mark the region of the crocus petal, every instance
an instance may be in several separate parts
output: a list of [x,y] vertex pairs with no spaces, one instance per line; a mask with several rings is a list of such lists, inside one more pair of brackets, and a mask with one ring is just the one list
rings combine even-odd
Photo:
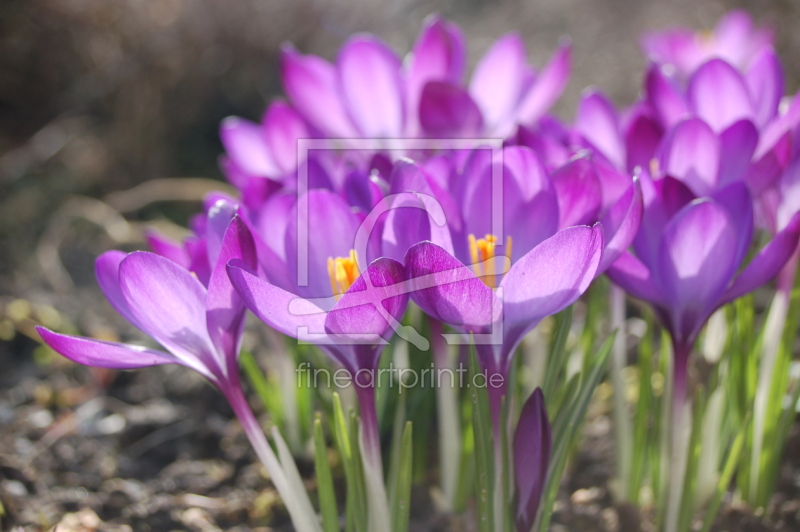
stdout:
[[216,348],[216,354],[223,357],[218,363],[229,372],[236,369],[235,362],[239,353],[240,343],[244,326],[245,307],[231,283],[226,268],[229,261],[239,259],[253,271],[258,265],[255,245],[252,235],[242,220],[237,215],[230,223],[223,240],[220,252],[209,282],[206,303],[206,319],[208,332],[211,340]]
[[208,257],[208,263],[213,267],[217,262],[221,249],[223,240],[231,220],[235,215],[238,209],[237,204],[225,199],[218,199],[207,211],[206,242]]
[[166,353],[145,348],[140,346],[96,340],[88,338],[59,334],[37,325],[36,330],[47,345],[60,354],[77,363],[89,366],[125,370],[164,364],[182,364],[184,363],[173,356]]
[[625,148],[620,132],[619,118],[613,104],[601,93],[597,91],[591,91],[583,96],[578,108],[575,126],[581,136],[587,140],[615,165],[619,168],[624,168],[625,160]]
[[722,130],[737,120],[753,118],[753,108],[747,86],[738,71],[726,62],[720,59],[712,59],[700,67],[690,79],[687,90],[687,97],[691,107],[695,113],[706,121],[716,131]]
[[720,306],[736,299],[752,291],[766,283],[780,271],[795,251],[800,237],[800,213],[796,213],[785,228],[776,235],[744,269],[725,292],[720,302]]
[[773,185],[780,177],[792,159],[793,145],[793,131],[788,131],[781,137],[780,137],[768,151],[759,157],[758,148],[756,152],[756,161],[749,166],[744,179],[750,188],[755,197],[760,195],[763,191]]
[[272,158],[281,173],[287,174],[296,168],[299,160],[298,139],[309,138],[309,133],[305,123],[297,112],[287,103],[280,101],[275,101],[269,106],[263,120],[264,136]]
[[261,126],[247,120],[236,117],[229,117],[222,122],[220,130],[220,137],[227,154],[235,164],[248,173],[257,176],[274,176],[280,173],[278,168],[270,155],[266,140]]
[[538,121],[548,111],[561,95],[568,82],[571,66],[571,44],[567,41],[558,48],[549,62],[539,73],[533,85],[524,96],[519,108],[518,115],[521,122],[528,124],[532,124]]
[[114,309],[132,324],[141,329],[136,319],[131,312],[121,290],[119,278],[119,267],[123,260],[127,257],[126,253],[119,251],[113,250],[104,253],[97,258],[95,262],[95,272],[98,283],[101,289],[109,302]]
[[721,18],[714,29],[713,38],[716,44],[715,50],[720,56],[739,68],[743,68],[754,54],[765,47],[772,46],[774,38],[770,29],[764,28],[754,28],[752,18],[745,10],[733,10]]
[[196,277],[170,260],[148,252],[135,252],[128,255],[120,264],[119,275],[121,291],[132,314],[143,330],[177,357],[194,366],[203,365],[214,375],[222,375],[206,327],[206,290]]
[[681,28],[677,28],[664,31],[646,33],[641,40],[641,44],[644,54],[651,60],[658,63],[665,63],[673,65],[682,73],[691,72],[696,66],[701,57],[698,51],[697,38],[693,31]]
[[503,228],[505,233],[512,237],[512,264],[544,240],[555,234],[559,226],[559,208],[556,190],[543,164],[533,151],[523,146],[513,146],[503,149]]
[[209,261],[207,247],[207,242],[205,238],[189,237],[185,241],[185,245],[191,261],[189,270],[196,275],[201,284],[207,287],[211,274],[211,267]]
[[330,63],[318,57],[302,55],[289,45],[282,47],[281,62],[282,78],[285,91],[294,106],[306,120],[319,130],[329,136],[345,138],[354,136],[355,130],[347,114],[339,92],[336,70]]
[[518,532],[530,532],[536,517],[546,482],[551,453],[552,441],[551,428],[542,391],[538,387],[523,406],[514,435],[513,445],[514,476],[516,485],[515,500],[515,524]]
[[430,241],[442,247],[452,254],[453,246],[449,230],[447,225],[440,226],[430,217],[428,205],[436,201],[432,196],[408,192],[395,196],[384,225],[382,240],[382,252],[384,256],[397,260],[403,260],[409,248],[420,242]]
[[375,343],[390,336],[392,327],[397,325],[402,318],[408,301],[408,295],[403,286],[397,286],[405,280],[405,272],[402,264],[390,258],[380,258],[373,262],[362,274],[329,312],[325,321],[325,328],[328,333],[340,337],[349,337],[358,342],[359,337],[371,338],[369,343]]
[[681,120],[686,117],[688,110],[682,94],[674,82],[663,73],[661,65],[657,64],[652,64],[648,71],[645,83],[648,100],[664,128],[670,128]]
[[170,259],[188,270],[190,266],[190,259],[184,247],[178,242],[166,236],[154,229],[148,229],[145,233],[145,238],[150,249],[155,253]]
[[677,213],[696,198],[689,188],[680,180],[667,176],[654,182],[644,174],[641,181],[645,205],[640,228],[633,245],[639,259],[650,268],[654,268],[658,260],[659,247],[662,235],[667,224]]
[[742,179],[745,177],[758,142],[758,131],[753,123],[747,119],[736,122],[719,134],[720,148],[720,157],[718,175],[718,186],[723,186]]
[[663,136],[663,130],[651,117],[641,114],[632,120],[625,132],[625,144],[627,151],[626,167],[629,172],[633,173],[637,167],[647,171],[651,162],[654,159],[657,148]]
[[784,73],[778,57],[773,47],[765,47],[753,61],[746,73],[746,80],[753,102],[755,113],[755,119],[759,127],[763,127],[777,115],[779,103],[784,93]]
[[326,336],[324,332],[325,311],[314,303],[279,288],[251,273],[241,261],[234,260],[226,267],[232,284],[239,294],[248,309],[252,311],[258,318],[277,331],[294,338],[303,337],[307,335],[319,335]]
[[435,81],[430,81],[423,88],[419,105],[419,121],[424,132],[429,136],[441,138],[468,138],[477,136],[483,128],[483,120],[480,110],[467,92],[459,86],[451,83]]
[[607,276],[627,293],[633,297],[657,304],[662,303],[662,297],[658,287],[655,283],[650,271],[638,258],[628,252],[623,252],[619,257],[609,268],[606,272]]
[[753,227],[753,200],[747,186],[742,182],[736,182],[715,193],[712,197],[715,202],[727,209],[731,225],[739,241],[739,245],[733,261],[737,264],[741,264],[745,257],[748,250],[752,243]]
[[528,331],[544,317],[557,313],[573,303],[588,287],[597,272],[603,249],[602,227],[598,225],[594,227],[578,226],[564,229],[540,244],[514,264],[506,274],[500,285],[503,291],[504,333],[504,350],[510,352]]
[[496,128],[506,122],[518,104],[527,65],[525,47],[521,37],[515,32],[502,37],[495,42],[478,63],[471,79],[468,90],[482,112],[486,125],[491,129]]
[[558,197],[560,219],[559,227],[563,228],[590,223],[596,220],[602,203],[602,188],[594,164],[588,157],[581,156],[574,159],[554,172],[551,177]]
[[662,172],[681,180],[699,196],[707,195],[717,184],[718,171],[720,163],[720,147],[719,140],[710,127],[700,119],[692,118],[684,121],[675,126],[664,140],[659,150],[660,167]]
[[639,230],[643,211],[643,200],[640,182],[636,180],[605,216],[601,222],[605,232],[606,243],[601,263],[597,270],[602,274],[625,250],[629,248]]
[[[285,237],[286,263],[295,285],[297,294],[303,297],[320,297],[332,295],[327,263],[329,258],[348,257],[355,244],[355,236],[360,224],[359,220],[342,198],[333,192],[322,190],[310,190],[306,197],[308,212],[297,214],[303,202],[299,202],[290,214]],[[308,274],[308,286],[297,286],[298,267],[301,260],[305,262]],[[303,250],[300,241],[301,227],[306,231],[308,248]],[[367,250],[355,250],[362,255]],[[359,256],[359,260],[366,260],[365,256]],[[298,216],[304,216],[304,220],[298,220]]]
[[715,307],[739,265],[735,261],[739,241],[731,225],[731,221],[726,209],[710,199],[700,199],[687,206],[674,217],[666,227],[661,244],[659,260],[654,271],[656,279],[669,303],[671,320],[670,328],[674,338],[680,343],[691,342]]
[[466,52],[463,34],[457,25],[447,22],[438,16],[434,15],[427,18],[423,25],[420,35],[412,50],[407,58],[406,91],[408,108],[408,117],[417,121],[420,95],[426,83],[433,80],[443,81],[457,84],[461,82],[465,66]]
[[428,314],[438,320],[468,331],[482,332],[494,322],[499,315],[499,302],[493,291],[474,275],[472,271],[442,248],[430,242],[422,242],[409,249],[405,259],[405,266],[411,289],[411,298]]
[[391,49],[384,43],[373,37],[364,35],[352,38],[342,48],[337,61],[340,88],[350,116],[362,134],[371,138],[394,138],[402,133],[404,113],[402,81],[400,75],[400,61]]

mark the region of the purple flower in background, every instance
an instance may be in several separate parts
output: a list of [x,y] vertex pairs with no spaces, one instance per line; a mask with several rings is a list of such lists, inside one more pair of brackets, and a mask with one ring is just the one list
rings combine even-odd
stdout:
[[541,389],[537,388],[523,406],[513,438],[513,459],[515,486],[514,503],[516,531],[521,532],[530,532],[535,521],[546,483],[551,454],[552,442],[551,427],[545,404],[545,399]]
[[771,29],[754,27],[752,20],[748,12],[738,10],[730,12],[720,19],[712,32],[696,32],[687,28],[677,28],[663,31],[646,33],[641,41],[643,51],[650,60],[658,63],[672,65],[680,75],[687,76],[705,61],[717,57],[723,59],[740,69],[746,68],[763,48],[773,45],[774,37]]
[[735,182],[709,197],[697,198],[684,183],[670,176],[656,181],[643,179],[645,210],[640,230],[633,244],[635,255],[626,251],[608,270],[609,277],[631,295],[651,303],[674,341],[676,402],[685,398],[686,366],[694,341],[707,320],[716,309],[768,282],[791,256],[800,235],[800,215],[795,215],[785,228],[741,270],[747,252],[752,244],[753,228],[753,206],[750,193],[743,182]]
[[428,19],[413,49],[404,62],[382,41],[371,35],[357,35],[348,40],[340,51],[334,65],[316,56],[303,56],[290,46],[284,47],[282,69],[284,87],[291,103],[315,130],[327,138],[364,138],[445,137],[487,135],[501,138],[511,134],[517,122],[534,123],[548,110],[563,91],[569,72],[569,46],[562,46],[548,65],[538,73],[527,64],[523,42],[517,34],[510,34],[498,40],[479,62],[469,84],[465,86],[463,82],[466,55],[463,36],[457,26],[435,16]]

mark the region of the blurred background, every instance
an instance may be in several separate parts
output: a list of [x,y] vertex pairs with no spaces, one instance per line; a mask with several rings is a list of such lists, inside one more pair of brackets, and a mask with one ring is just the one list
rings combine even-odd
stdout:
[[[216,162],[222,150],[217,133],[220,120],[232,114],[258,121],[268,101],[282,94],[277,62],[280,43],[291,40],[301,51],[333,59],[340,45],[354,32],[372,32],[385,39],[402,55],[410,49],[425,16],[436,11],[461,25],[467,37],[470,65],[503,33],[517,30],[525,39],[532,64],[542,66],[562,37],[573,39],[573,73],[567,90],[554,112],[568,120],[583,88],[599,85],[618,105],[630,104],[637,96],[645,63],[637,44],[642,31],[678,25],[710,29],[729,8],[746,8],[760,25],[773,26],[787,75],[787,93],[797,92],[800,78],[800,3],[795,0],[724,1],[606,0],[234,0],[3,0],[0,4],[0,427],[19,422],[13,412],[21,405],[33,404],[49,413],[31,426],[30,441],[49,433],[59,408],[80,405],[93,393],[58,395],[90,381],[85,373],[61,379],[32,362],[36,346],[32,325],[37,322],[102,338],[126,337],[127,326],[113,313],[96,288],[92,267],[95,256],[110,248],[142,248],[142,227],[154,224],[174,234],[199,207],[198,199],[222,177]],[[46,463],[33,472],[34,457],[19,465],[12,456],[26,454],[0,436],[0,490],[36,498],[56,485],[85,486],[91,479],[43,475]],[[43,522],[79,505],[58,503]],[[142,390],[121,398],[132,403],[149,397],[146,385]],[[91,449],[72,457],[78,465]],[[120,472],[112,466],[110,478]]]

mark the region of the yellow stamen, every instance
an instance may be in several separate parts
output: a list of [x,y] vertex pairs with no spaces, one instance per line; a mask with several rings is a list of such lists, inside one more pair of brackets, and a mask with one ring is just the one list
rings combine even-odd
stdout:
[[659,175],[660,171],[660,164],[658,159],[654,158],[650,160],[650,174],[652,178],[655,178]]
[[360,275],[356,252],[352,249],[347,257],[328,258],[328,271],[333,294],[337,299],[347,292],[352,285]]
[[[470,254],[472,262],[472,267],[475,274],[482,279],[485,284],[491,288],[495,288],[497,284],[497,275],[493,259],[495,256],[498,239],[495,235],[488,234],[482,239],[476,239],[473,234],[469,234],[469,242]],[[506,242],[505,256],[510,260],[511,256],[511,246],[512,238],[508,236]]]

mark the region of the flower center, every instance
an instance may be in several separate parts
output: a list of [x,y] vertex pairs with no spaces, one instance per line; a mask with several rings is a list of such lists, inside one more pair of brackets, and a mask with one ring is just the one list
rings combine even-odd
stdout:
[[[470,233],[469,238],[469,244],[473,271],[488,287],[495,288],[497,284],[496,282],[497,274],[495,270],[495,261],[491,260],[495,257],[495,249],[497,245],[498,239],[495,235],[487,234],[483,239],[476,239],[474,235]],[[506,241],[505,250],[505,257],[511,262],[512,242],[511,236],[508,236]]]
[[360,274],[355,250],[351,250],[348,257],[328,258],[328,270],[332,291],[337,300],[348,291]]

